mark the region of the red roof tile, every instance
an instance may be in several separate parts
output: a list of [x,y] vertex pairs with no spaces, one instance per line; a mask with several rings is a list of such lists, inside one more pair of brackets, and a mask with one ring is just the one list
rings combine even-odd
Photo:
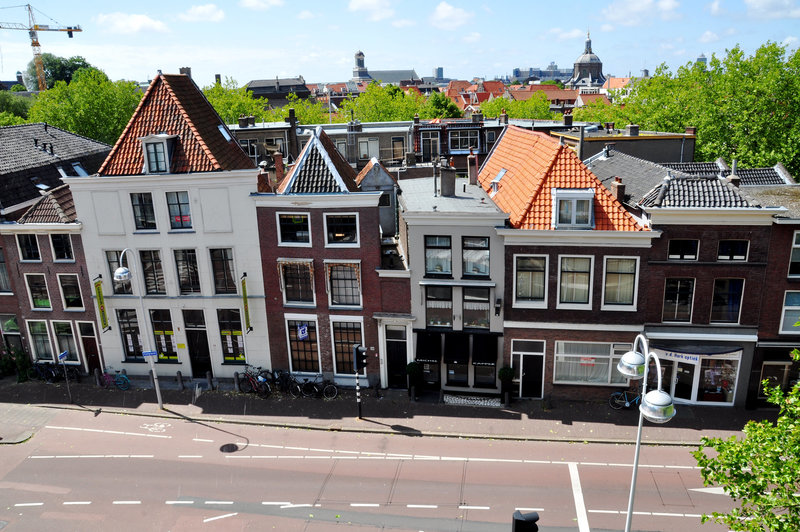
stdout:
[[[154,78],[125,129],[98,172],[99,175],[139,175],[144,173],[144,157],[140,139],[148,135],[164,133],[179,136],[172,155],[170,173],[206,172],[255,168],[254,164],[237,143],[219,116],[194,82],[186,75],[160,74]],[[231,140],[227,140],[219,128],[221,124]]]
[[632,231],[645,231],[621,204],[586,167],[569,147],[562,145],[556,140],[542,133],[509,126],[506,130],[485,162],[479,175],[479,184],[492,196],[492,182],[501,171],[506,170],[497,186],[497,193],[491,198],[500,208],[509,214],[509,221],[514,228],[544,230],[553,229],[552,218],[553,211],[551,189],[584,189],[591,188],[595,190],[594,212],[595,216],[595,230]]
[[43,196],[35,203],[19,218],[18,223],[22,224],[27,223],[74,223],[77,218],[72,194],[67,183],[51,190]]

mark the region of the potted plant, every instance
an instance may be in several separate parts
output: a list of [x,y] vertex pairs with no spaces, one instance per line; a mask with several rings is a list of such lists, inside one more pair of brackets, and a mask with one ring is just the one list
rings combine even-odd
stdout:
[[407,364],[406,371],[408,379],[408,384],[409,394],[416,399],[416,391],[421,383],[422,375],[422,366],[419,362],[413,361]]
[[[498,377],[501,383],[501,395],[505,403],[510,403],[510,398],[512,385],[514,374],[514,370],[508,366],[503,366],[498,372]],[[508,398],[506,398],[506,394],[508,394]]]

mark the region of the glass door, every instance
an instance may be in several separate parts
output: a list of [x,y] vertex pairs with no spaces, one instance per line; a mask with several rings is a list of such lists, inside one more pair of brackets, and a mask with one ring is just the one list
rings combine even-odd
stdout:
[[693,394],[695,375],[696,365],[682,362],[677,362],[676,366],[676,370],[674,390],[674,398],[689,401],[693,401]]

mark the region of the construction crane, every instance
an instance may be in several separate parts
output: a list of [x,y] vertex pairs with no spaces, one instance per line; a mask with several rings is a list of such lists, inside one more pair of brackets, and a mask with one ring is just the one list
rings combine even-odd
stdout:
[[67,32],[69,38],[73,38],[73,32],[82,32],[81,26],[54,26],[37,24],[35,18],[32,6],[29,4],[13,7],[25,7],[28,12],[28,26],[21,23],[5,22],[0,22],[0,29],[4,29],[23,30],[28,31],[32,46],[37,77],[39,91],[45,91],[47,88],[41,54],[41,49],[38,37],[38,31],[56,31]]

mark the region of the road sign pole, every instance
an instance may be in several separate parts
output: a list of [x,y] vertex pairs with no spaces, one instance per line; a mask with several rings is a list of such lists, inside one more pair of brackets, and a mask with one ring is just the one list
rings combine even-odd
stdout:
[[73,402],[70,389],[68,376],[66,367],[65,363],[65,359],[67,358],[68,351],[64,351],[58,355],[58,359],[61,361],[68,393],[69,401],[71,403]]
[[158,405],[158,409],[163,409],[163,404],[158,377],[157,371],[155,367],[154,359],[157,355],[157,351],[143,351],[143,356],[148,359],[149,364],[153,375],[154,386],[156,393]]

